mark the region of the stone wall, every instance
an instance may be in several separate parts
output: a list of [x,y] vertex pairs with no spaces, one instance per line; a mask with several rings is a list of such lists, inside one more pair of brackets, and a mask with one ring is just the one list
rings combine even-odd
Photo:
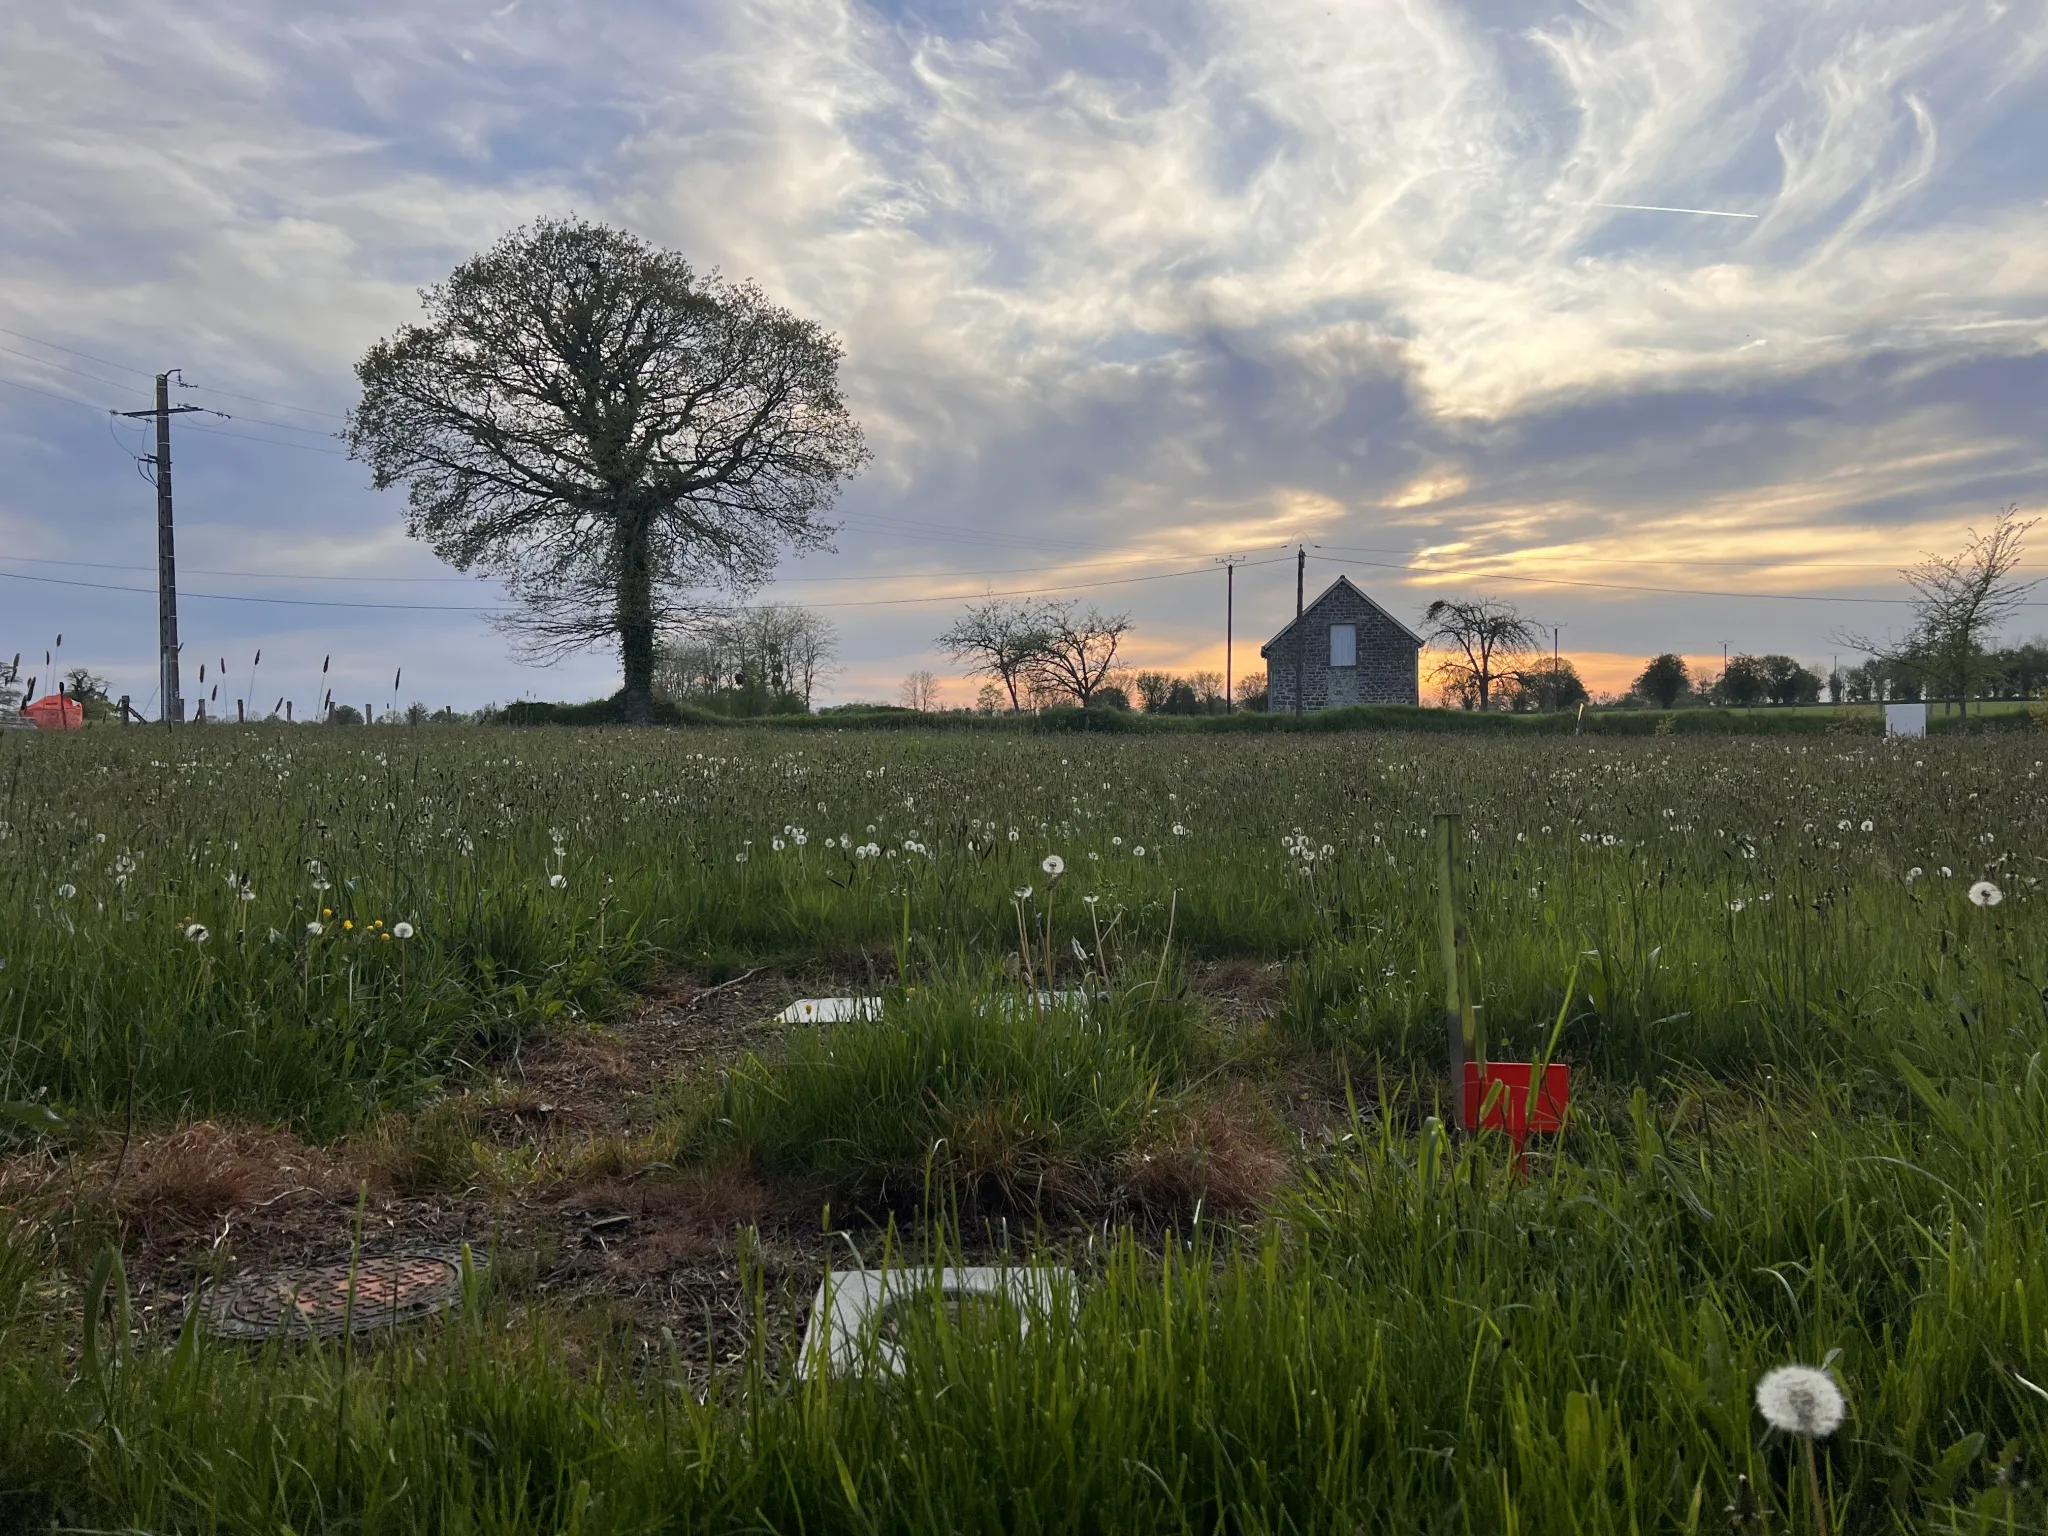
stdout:
[[[1261,648],[1268,675],[1268,711],[1287,714],[1294,710],[1295,646],[1299,640],[1307,645],[1301,660],[1304,709],[1311,712],[1353,704],[1419,704],[1419,644],[1394,620],[1350,584],[1340,581],[1306,608],[1301,623]],[[1357,628],[1357,664],[1347,669],[1330,666],[1330,627],[1351,623]]]

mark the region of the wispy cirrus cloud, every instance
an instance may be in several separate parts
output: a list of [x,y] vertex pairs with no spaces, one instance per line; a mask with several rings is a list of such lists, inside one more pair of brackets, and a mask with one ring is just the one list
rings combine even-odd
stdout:
[[[0,325],[261,397],[343,410],[351,358],[413,311],[412,291],[523,218],[571,209],[611,219],[766,287],[839,332],[877,461],[849,498],[840,554],[791,566],[783,597],[866,605],[927,592],[1122,581],[1130,562],[1310,539],[1334,547],[1450,547],[1604,652],[1707,648],[1732,626],[1775,648],[1816,651],[1840,616],[1810,605],[1629,595],[1624,584],[1727,586],[1679,563],[1642,582],[1645,559],[1825,558],[1744,588],[1890,595],[1880,564],[2013,500],[2039,505],[2048,443],[2030,410],[2048,368],[2048,167],[2026,149],[2048,135],[2048,5],[1513,3],[903,4],[770,0],[735,6],[141,6],[110,0],[0,22]],[[238,444],[211,470],[197,459],[190,538],[221,567],[288,561],[316,533],[353,573],[435,574],[391,538],[399,511],[345,462]],[[22,476],[0,499],[0,540],[58,558],[135,522],[119,455],[80,469],[89,423],[14,389],[0,419]],[[943,609],[845,606],[850,690],[873,694],[927,655]],[[1179,578],[1081,592],[1135,608],[1148,657],[1209,655],[1218,606]],[[465,617],[408,619],[449,661],[447,688],[505,695],[530,686]],[[89,605],[147,674],[146,628],[120,599],[66,596],[31,622]],[[391,628],[308,610],[288,643],[390,646]],[[1245,573],[1243,633],[1270,628],[1292,598],[1277,569]],[[1369,585],[1413,608],[1440,580],[1373,569]],[[92,383],[7,357],[0,374],[95,395]],[[251,639],[259,614],[201,608],[191,620]],[[1509,584],[1546,571],[1610,582],[1600,589]],[[1600,206],[1631,203],[1755,214],[1741,221]],[[603,686],[601,659],[542,689]]]

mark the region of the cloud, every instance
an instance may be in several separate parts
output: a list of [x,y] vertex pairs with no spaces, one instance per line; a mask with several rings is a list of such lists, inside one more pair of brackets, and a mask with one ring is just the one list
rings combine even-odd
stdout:
[[[2044,443],[2027,405],[2048,357],[2048,169],[2024,149],[2048,130],[2048,4],[949,4],[21,7],[0,24],[0,324],[147,371],[338,412],[367,341],[404,322],[415,292],[504,229],[540,212],[584,211],[755,279],[841,334],[849,389],[878,452],[854,488],[838,555],[792,565],[779,597],[875,605],[923,592],[1068,583],[1079,595],[1130,603],[1149,657],[1210,647],[1218,605],[1189,577],[1079,589],[1293,539],[1407,550],[1451,545],[1597,580],[1644,568],[1630,561],[1845,555],[1941,539],[2004,500],[2039,503]],[[395,537],[397,497],[376,497],[347,463],[306,452],[195,441],[192,546],[219,568],[436,575]],[[144,536],[137,484],[77,408],[0,389],[0,429],[25,471],[0,498],[0,540],[53,559]],[[1837,614],[1786,604],[1671,601],[1604,590],[1543,594],[1590,646],[1704,651],[1747,624],[1775,650],[1824,644]],[[850,687],[883,694],[922,664],[945,608],[843,606]],[[463,633],[450,692],[602,688],[603,657],[556,676],[522,673],[459,615],[408,620],[415,634]],[[22,625],[102,614],[110,652],[146,680],[148,615],[126,597],[37,599]],[[1791,568],[1756,583],[1788,591],[1891,592],[1881,569]],[[1275,627],[1293,599],[1282,567],[1244,572],[1243,627]],[[0,355],[0,377],[116,404],[97,381]],[[336,610],[306,630],[390,648],[392,629]],[[1753,222],[1598,208],[1600,202],[1729,209]],[[1437,587],[1371,573],[1394,605],[1419,606]],[[261,611],[192,620],[253,640]],[[1664,569],[1651,585],[1712,585],[1709,567]],[[327,420],[193,395],[300,426]]]

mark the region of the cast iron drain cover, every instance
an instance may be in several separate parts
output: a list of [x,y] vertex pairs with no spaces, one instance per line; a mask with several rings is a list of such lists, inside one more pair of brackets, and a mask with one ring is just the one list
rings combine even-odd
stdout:
[[[413,1322],[460,1307],[462,1291],[462,1250],[434,1247],[359,1258],[353,1267],[355,1305],[348,1307],[352,1265],[349,1260],[238,1276],[204,1288],[196,1298],[201,1327],[216,1338],[241,1340],[338,1336],[346,1330],[360,1334]],[[472,1267],[481,1269],[482,1261],[472,1258]]]

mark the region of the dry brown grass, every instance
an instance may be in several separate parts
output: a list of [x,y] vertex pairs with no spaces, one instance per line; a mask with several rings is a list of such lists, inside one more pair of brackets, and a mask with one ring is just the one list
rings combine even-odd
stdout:
[[[194,1230],[231,1213],[263,1207],[299,1194],[322,1200],[347,1198],[357,1186],[354,1172],[331,1155],[276,1130],[201,1121],[131,1146],[113,1189],[113,1209],[123,1225],[144,1236]],[[119,1156],[117,1151],[109,1159],[108,1177]]]
[[1161,1214],[1191,1212],[1198,1203],[1206,1210],[1249,1213],[1260,1209],[1284,1183],[1290,1170],[1271,1110],[1254,1092],[1240,1088],[1186,1106],[1159,1141],[1140,1150],[1129,1166],[1125,1181],[1138,1204]]

